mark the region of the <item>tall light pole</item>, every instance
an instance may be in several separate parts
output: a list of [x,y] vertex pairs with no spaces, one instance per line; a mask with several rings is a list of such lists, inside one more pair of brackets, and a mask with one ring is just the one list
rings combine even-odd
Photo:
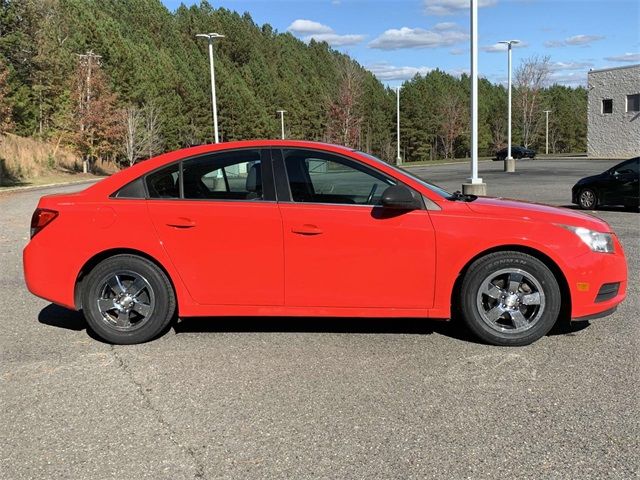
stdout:
[[216,33],[208,33],[206,34],[197,34],[196,37],[208,39],[209,54],[211,85],[211,92],[212,106],[214,129],[214,139],[215,143],[219,143],[219,139],[217,115],[217,108],[215,84],[214,58],[213,53],[213,43],[215,39],[223,38],[226,36]]
[[548,155],[549,151],[549,113],[552,111],[548,110],[543,111],[546,115],[546,155]]
[[471,61],[470,63],[471,83],[471,168],[472,172],[470,182],[462,185],[464,194],[486,195],[486,185],[478,175],[478,73],[477,68],[478,46],[478,28],[477,24],[478,8],[478,0],[470,0],[471,18],[470,22],[471,42]]
[[509,40],[507,41],[500,41],[499,43],[507,45],[508,55],[508,140],[507,155],[505,159],[505,171],[509,171],[511,172],[515,171],[515,162],[513,162],[512,152],[511,148],[512,144],[511,140],[512,134],[511,135],[512,127],[512,55],[512,45],[520,43],[519,40]]
[[400,86],[396,86],[397,106],[397,160],[397,165],[402,165],[402,160],[400,150],[400,90]]
[[286,113],[286,111],[284,110],[277,110],[277,114],[278,112],[280,114],[281,126],[281,137],[284,141],[285,137],[284,120],[284,113]]

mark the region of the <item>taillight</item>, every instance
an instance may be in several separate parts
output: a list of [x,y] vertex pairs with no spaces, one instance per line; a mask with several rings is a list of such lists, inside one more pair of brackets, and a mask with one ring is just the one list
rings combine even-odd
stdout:
[[54,220],[58,216],[58,212],[53,210],[37,208],[34,212],[31,221],[31,228],[30,230],[32,238],[46,226]]

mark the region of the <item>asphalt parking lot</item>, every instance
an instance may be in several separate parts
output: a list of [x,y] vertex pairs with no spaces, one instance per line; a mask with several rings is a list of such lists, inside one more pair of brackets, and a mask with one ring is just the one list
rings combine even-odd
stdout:
[[[28,240],[30,216],[41,194],[77,190],[77,186],[0,195],[0,379],[0,479],[352,479],[632,479],[640,474],[640,405],[638,401],[640,326],[640,214],[612,208],[594,213],[611,224],[625,248],[630,271],[628,298],[613,316],[558,329],[532,346],[508,349],[475,343],[455,324],[421,320],[347,319],[187,319],[159,340],[143,345],[122,347],[103,344],[89,336],[81,316],[29,295],[22,278],[21,251]],[[502,173],[502,162],[481,162],[479,175],[488,183],[488,194],[569,206],[571,185],[580,177],[601,172],[616,161],[519,161],[516,174]],[[468,174],[468,164],[416,167],[413,171],[450,190],[460,189]]]

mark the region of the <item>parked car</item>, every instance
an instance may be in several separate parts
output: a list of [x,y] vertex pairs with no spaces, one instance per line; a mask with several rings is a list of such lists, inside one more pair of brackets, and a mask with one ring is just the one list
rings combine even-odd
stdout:
[[537,340],[552,328],[562,309],[574,319],[610,313],[625,297],[627,282],[626,260],[619,241],[606,222],[571,210],[523,202],[451,193],[367,154],[342,147],[310,142],[276,141],[233,142],[196,147],[165,154],[130,167],[78,193],[42,196],[31,220],[31,239],[24,251],[24,272],[29,291],[59,305],[82,311],[90,327],[101,339],[120,344],[142,343],[160,335],[177,316],[247,316],[408,317],[448,319],[459,310],[467,326],[483,341],[498,345],[525,345]]
[[[534,150],[526,148],[522,146],[512,146],[511,152],[514,159],[518,159],[527,158],[534,159],[536,154]],[[494,161],[499,161],[504,160],[507,156],[507,148],[503,148],[497,152]]]
[[593,210],[600,206],[622,205],[628,208],[638,208],[640,201],[639,169],[640,157],[636,157],[620,163],[600,174],[580,179],[572,188],[572,203],[577,204],[580,208]]

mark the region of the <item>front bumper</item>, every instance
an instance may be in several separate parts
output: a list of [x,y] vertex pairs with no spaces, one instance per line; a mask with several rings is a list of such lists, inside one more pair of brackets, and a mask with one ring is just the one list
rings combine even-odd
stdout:
[[582,255],[574,259],[566,271],[567,279],[571,293],[571,318],[575,319],[600,315],[617,307],[626,298],[627,280],[627,265],[622,246],[614,234],[614,253],[610,254],[590,252]]

